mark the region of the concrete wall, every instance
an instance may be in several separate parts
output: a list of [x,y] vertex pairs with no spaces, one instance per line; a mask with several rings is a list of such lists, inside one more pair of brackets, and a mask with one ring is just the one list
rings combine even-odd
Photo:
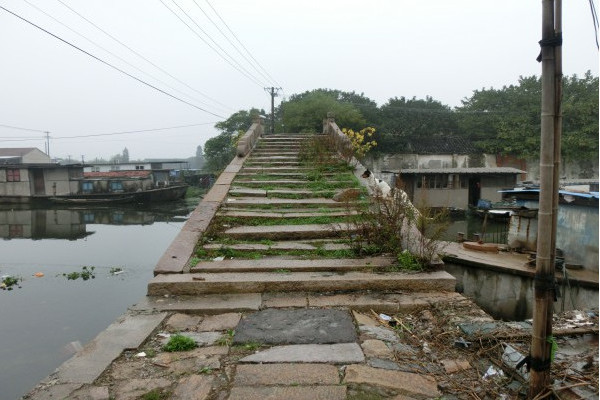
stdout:
[[[468,297],[473,298],[475,302],[493,317],[508,320],[523,320],[533,317],[533,303],[534,280],[530,278],[500,273],[495,271],[474,268],[453,264],[446,264],[445,269],[457,279],[457,291]],[[598,289],[578,287],[571,285],[571,289],[567,286],[561,286],[562,297],[554,305],[555,313],[563,310],[598,308]]]
[[[562,179],[598,179],[599,175],[599,162],[597,158],[590,160],[577,160],[567,161],[561,160],[560,177]],[[540,177],[539,160],[527,160],[527,180],[539,181]]]
[[29,176],[28,172],[26,168],[19,168],[20,172],[20,182],[7,182],[7,169],[0,169],[0,196],[30,196],[32,192],[30,187]]
[[48,163],[52,162],[49,156],[38,149],[33,149],[32,151],[22,156],[22,163]]
[[414,198],[413,203],[417,206],[424,205],[430,207],[451,207],[465,209],[468,204],[468,189],[428,189],[424,190],[416,188],[414,190]]
[[422,155],[414,154],[368,154],[362,164],[367,165],[378,177],[382,171],[398,171],[402,169],[413,169],[420,168],[424,169],[433,168],[452,168],[483,167],[497,167],[496,156],[483,154],[483,165],[474,165],[474,162],[469,155],[460,155],[456,154],[452,155],[446,154]]
[[[65,168],[58,169],[44,169],[45,193],[47,195],[63,195],[78,193],[78,182],[70,180],[69,170]],[[33,194],[33,186],[31,186],[31,191]],[[33,185],[33,179],[31,179],[31,185]]]

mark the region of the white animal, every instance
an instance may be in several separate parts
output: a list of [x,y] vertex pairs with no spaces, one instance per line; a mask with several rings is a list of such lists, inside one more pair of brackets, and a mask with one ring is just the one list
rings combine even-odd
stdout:
[[391,190],[390,186],[384,181],[380,179],[376,179],[374,175],[371,171],[367,169],[360,177],[367,179],[367,184],[371,191],[375,197],[386,197],[390,196]]
[[367,169],[360,177],[367,179],[367,184],[371,191],[373,196],[377,197],[386,198],[390,198],[393,196],[407,207],[411,209],[415,217],[422,215],[417,208],[413,205],[405,191],[399,188],[395,188],[393,192],[388,184],[384,181],[380,179],[376,179],[374,175],[371,171]]

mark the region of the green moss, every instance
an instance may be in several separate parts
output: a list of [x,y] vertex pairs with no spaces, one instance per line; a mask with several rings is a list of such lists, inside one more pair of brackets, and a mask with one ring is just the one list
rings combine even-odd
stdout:
[[164,351],[171,352],[187,351],[198,347],[197,343],[193,339],[186,336],[180,335],[178,334],[171,337],[168,342],[163,348]]

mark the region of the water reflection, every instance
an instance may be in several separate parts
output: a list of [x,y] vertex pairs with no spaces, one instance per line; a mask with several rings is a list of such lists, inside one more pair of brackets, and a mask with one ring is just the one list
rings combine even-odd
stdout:
[[76,240],[94,234],[94,231],[88,231],[87,226],[96,224],[109,225],[148,225],[158,222],[170,222],[185,221],[185,216],[193,209],[185,201],[180,203],[150,207],[135,206],[129,207],[102,207],[48,208],[44,209],[38,208],[0,208],[0,238],[7,240],[14,239],[59,239]]
[[[17,399],[72,355],[64,349],[73,349],[80,343],[84,345],[112,322],[130,306],[145,295],[147,283],[153,276],[153,267],[179,232],[189,214],[197,205],[193,202],[180,201],[151,206],[87,207],[70,207],[63,206],[43,209],[26,207],[0,207],[0,257],[0,275],[22,278],[21,287],[11,291],[0,290],[0,360],[0,399]],[[63,274],[82,270],[82,266],[94,266],[95,280],[68,280]],[[110,274],[113,267],[122,268],[124,272],[118,275]],[[43,277],[36,277],[36,273],[43,273]]]

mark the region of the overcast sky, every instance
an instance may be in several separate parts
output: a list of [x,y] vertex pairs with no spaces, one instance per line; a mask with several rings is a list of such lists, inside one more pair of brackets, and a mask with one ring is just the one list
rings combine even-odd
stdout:
[[[519,76],[539,75],[542,67],[536,61],[541,33],[541,1],[521,0],[490,1],[482,0],[374,0],[366,1],[344,0],[89,0],[0,0],[0,5],[109,64],[104,64],[0,8],[0,147],[37,147],[44,151],[44,131],[50,131],[50,156],[92,160],[97,157],[108,158],[127,147],[131,158],[183,158],[195,155],[196,147],[218,133],[212,125],[239,110],[254,107],[270,110],[270,98],[263,87],[283,87],[276,104],[287,96],[322,87],[362,93],[380,105],[393,97],[431,97],[453,107],[475,90],[517,83]],[[598,76],[598,57],[589,0],[564,0],[563,49],[565,75],[584,74],[588,69]],[[147,132],[97,136],[88,136],[142,130]],[[117,42],[82,18],[76,12],[112,36]],[[155,129],[189,125],[195,126],[164,130]],[[249,57],[236,38],[251,52]],[[33,129],[28,131],[5,126]]]

